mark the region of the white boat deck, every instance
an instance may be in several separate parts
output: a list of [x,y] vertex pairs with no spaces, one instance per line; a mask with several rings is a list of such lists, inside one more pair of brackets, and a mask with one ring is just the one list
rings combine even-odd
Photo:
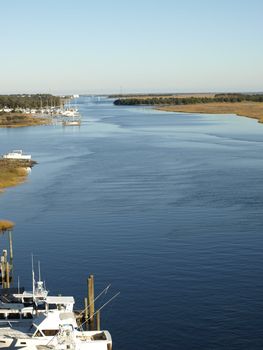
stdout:
[[32,335],[33,334],[28,334],[22,331],[16,330],[18,329],[13,329],[9,327],[2,327],[4,328],[0,328],[0,337],[14,338],[25,339],[29,339]]

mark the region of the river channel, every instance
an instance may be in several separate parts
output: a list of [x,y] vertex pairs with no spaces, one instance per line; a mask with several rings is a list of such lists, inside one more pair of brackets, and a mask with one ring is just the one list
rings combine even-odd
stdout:
[[83,117],[82,125],[78,127],[55,125],[0,130],[1,154],[14,149],[22,149],[38,162],[24,184],[10,189],[0,196],[0,217],[15,221],[14,240],[15,274],[28,289],[31,285],[31,254],[41,261],[42,273],[51,294],[73,295],[79,308],[86,291],[86,279],[90,273],[94,274],[97,294],[111,282],[110,291],[98,301],[98,307],[120,290],[120,295],[101,312],[101,325],[112,333],[114,350],[226,349],[231,350],[263,349],[263,339],[263,126],[251,119],[227,115],[198,115],[160,112],[149,108],[116,106],[106,99],[95,100],[89,97],[80,97],[78,104]]

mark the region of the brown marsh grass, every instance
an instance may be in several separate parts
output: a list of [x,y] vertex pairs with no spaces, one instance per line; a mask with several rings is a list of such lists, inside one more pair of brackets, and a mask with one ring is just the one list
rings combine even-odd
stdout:
[[4,233],[5,231],[12,230],[15,225],[12,221],[6,220],[0,220],[0,233]]
[[4,188],[15,186],[25,181],[27,177],[27,171],[25,167],[22,167],[12,162],[0,161],[0,191],[3,191]]
[[247,102],[227,103],[222,102],[218,103],[208,103],[200,104],[178,105],[173,105],[157,107],[155,109],[173,112],[197,113],[216,114],[235,114],[239,116],[242,116],[251,118],[256,119],[261,123],[263,123],[263,103],[259,102]]
[[7,113],[3,113],[5,114],[0,114],[0,127],[3,128],[9,128],[22,127],[39,125],[43,125],[50,124],[50,119],[48,118],[39,117],[35,117],[29,114],[25,114]]

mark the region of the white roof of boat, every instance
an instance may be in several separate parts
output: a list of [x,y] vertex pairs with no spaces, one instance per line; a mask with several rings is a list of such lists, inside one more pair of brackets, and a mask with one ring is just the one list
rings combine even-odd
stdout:
[[74,304],[75,302],[74,297],[70,296],[47,296],[46,299],[46,303],[49,304]]
[[42,329],[58,329],[59,325],[64,324],[71,324],[75,326],[77,326],[75,317],[74,313],[70,312],[61,312],[57,310],[56,311],[52,311],[47,313],[48,314],[41,314],[37,317],[34,320],[33,324],[37,327],[38,327]]
[[60,313],[59,316],[60,320],[62,320],[75,319],[75,316],[73,312],[62,312],[64,313]]

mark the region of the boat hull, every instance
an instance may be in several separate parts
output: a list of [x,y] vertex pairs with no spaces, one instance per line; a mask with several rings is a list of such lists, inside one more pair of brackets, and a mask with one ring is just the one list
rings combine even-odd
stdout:
[[31,160],[31,155],[24,155],[20,156],[10,155],[3,155],[4,160],[5,159],[9,159],[22,160]]
[[80,126],[81,123],[78,121],[70,121],[72,122],[69,121],[67,122],[63,122],[63,126]]
[[58,350],[106,350],[112,350],[112,341],[110,333],[107,331],[98,332],[94,331],[93,334],[98,333],[102,333],[105,335],[105,339],[101,340],[91,340],[90,337],[89,332],[77,332],[80,334],[75,337],[71,339],[65,338],[60,338],[56,336],[44,337],[32,337],[24,336],[18,337],[16,336],[12,337],[11,332],[7,332],[10,334],[7,336],[0,336],[0,349],[8,349],[13,350],[13,349],[36,350],[47,350],[51,349]]

